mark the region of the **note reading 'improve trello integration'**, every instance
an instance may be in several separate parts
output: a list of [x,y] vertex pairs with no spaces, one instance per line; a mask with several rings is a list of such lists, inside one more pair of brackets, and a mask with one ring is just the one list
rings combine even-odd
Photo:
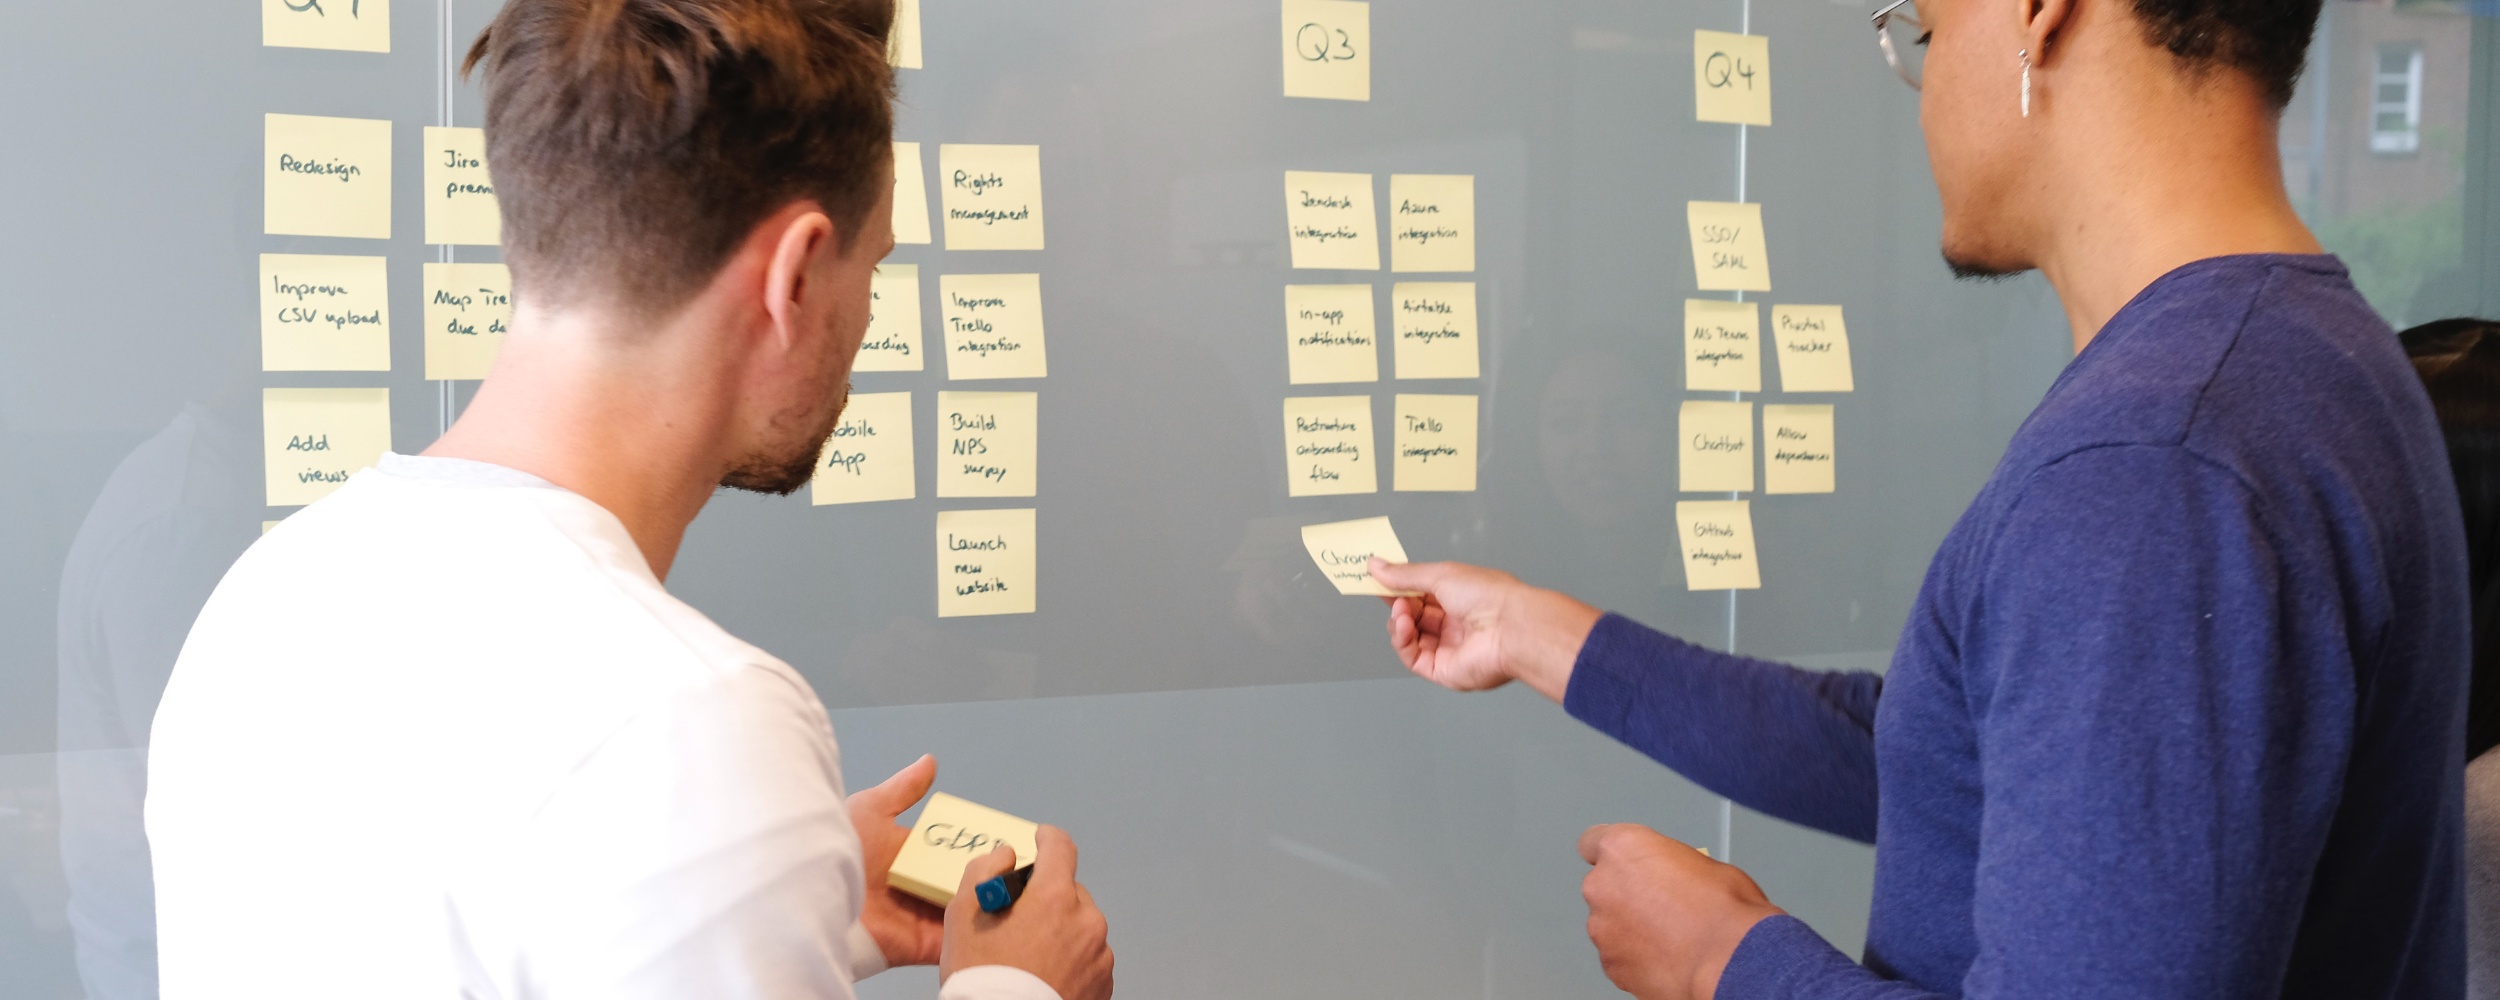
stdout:
[[1390,563],[1405,563],[1407,558],[1387,516],[1305,526],[1301,531],[1306,548],[1325,577],[1343,595],[1399,596],[1401,592],[1390,590],[1372,577],[1368,567],[1369,560],[1376,556]]
[[948,378],[957,380],[1040,378],[1047,374],[1040,275],[1030,274],[948,274],[938,279],[946,345]]

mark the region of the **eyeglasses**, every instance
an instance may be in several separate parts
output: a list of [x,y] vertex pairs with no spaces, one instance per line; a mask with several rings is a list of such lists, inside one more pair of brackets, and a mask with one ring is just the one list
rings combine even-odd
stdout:
[[1886,62],[1900,78],[1914,90],[1920,89],[1924,53],[1930,34],[1920,20],[1913,0],[1895,0],[1873,14],[1871,20]]

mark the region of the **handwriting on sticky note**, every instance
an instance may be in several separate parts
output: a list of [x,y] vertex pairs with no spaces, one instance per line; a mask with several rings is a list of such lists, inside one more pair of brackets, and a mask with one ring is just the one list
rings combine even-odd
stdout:
[[948,378],[958,380],[1041,378],[1047,374],[1040,278],[1039,274],[948,274],[939,278],[941,317],[946,341]]
[[1772,494],[1833,493],[1836,487],[1834,432],[1834,408],[1828,404],[1807,405],[1767,405],[1763,406],[1764,493]]
[[959,617],[1034,613],[1037,605],[1036,514],[1033,508],[941,511],[937,518],[937,545],[938,617]]
[[1390,180],[1391,270],[1398,272],[1472,272],[1475,268],[1476,221],[1473,175],[1393,174]]
[[269,114],[264,117],[264,231],[269,234],[387,239],[391,232],[391,122],[384,120]]
[[1369,3],[1342,0],[1282,0],[1283,96],[1368,102],[1370,93]]
[[1474,395],[1397,394],[1393,408],[1394,490],[1407,492],[1471,492],[1476,490],[1478,397]]
[[1370,396],[1294,397],[1284,399],[1283,410],[1289,497],[1374,493],[1379,488]]
[[1301,531],[1306,548],[1326,579],[1343,595],[1398,596],[1401,592],[1390,590],[1370,576],[1368,561],[1375,556],[1392,563],[1403,563],[1408,560],[1386,516],[1349,521],[1304,526]]
[[923,69],[922,24],[920,0],[896,0],[893,19],[887,41],[888,63],[897,68]]
[[423,266],[425,367],[427,380],[475,380],[486,378],[509,330],[512,313],[511,276],[507,265],[492,263],[428,263]]
[[391,446],[389,391],[383,388],[269,388],[263,390],[265,480],[268,506],[292,506],[312,503],[334,491],[353,474],[375,463]]
[[264,371],[387,371],[390,367],[387,265],[384,257],[277,254],[259,256],[262,364]]
[[1292,267],[1302,269],[1379,270],[1379,251],[1371,174],[1289,171],[1284,174]]
[[266,47],[310,48],[379,53],[390,52],[390,0],[262,0],[262,44]]
[[943,908],[952,900],[969,864],[1005,844],[1016,851],[1018,865],[1031,864],[1037,856],[1038,824],[940,792],[931,796],[895,858],[887,877],[890,885]]
[[1396,378],[1403,379],[1472,379],[1480,376],[1480,355],[1474,282],[1401,282],[1393,285],[1391,303]]
[[1294,385],[1378,381],[1378,356],[1372,285],[1286,285],[1286,320],[1289,383]]
[[1759,304],[1716,300],[1687,299],[1684,308],[1686,390],[1693,391],[1723,391],[1756,392],[1761,391],[1760,324]]
[[1761,586],[1749,501],[1681,501],[1676,504],[1676,519],[1689,591],[1745,589],[1757,589]]
[[1746,492],[1754,490],[1753,402],[1686,400],[1680,407],[1678,427],[1680,446],[1679,489],[1684,492]]
[[927,244],[933,241],[926,178],[921,144],[916,142],[895,142],[894,147],[895,184],[893,202],[893,229],[897,244]]
[[1773,339],[1778,352],[1782,389],[1787,392],[1852,392],[1854,385],[1849,343],[1840,305],[1818,306],[1773,306]]
[[919,371],[925,368],[922,333],[922,312],[918,266],[890,262],[879,265],[872,275],[870,286],[870,320],[852,370],[858,372]]
[[1688,222],[1698,285],[1701,290],[1738,291],[1767,291],[1771,288],[1760,204],[1752,203],[1693,202],[1688,202]]
[[1037,145],[940,144],[939,167],[946,245],[949,250],[1044,250],[1043,182]]
[[1766,37],[1703,30],[1695,32],[1694,65],[1696,88],[1696,116],[1699,121],[1767,126],[1772,125],[1770,75]]
[[501,219],[485,156],[486,142],[482,128],[428,127],[424,129],[425,242],[429,244],[499,246]]
[[1038,394],[1030,392],[939,392],[937,417],[936,492],[940,498],[969,497],[1031,497],[1037,495]]
[[817,505],[844,504],[911,499],[917,494],[911,392],[852,393],[831,435],[823,446],[811,484],[812,502]]

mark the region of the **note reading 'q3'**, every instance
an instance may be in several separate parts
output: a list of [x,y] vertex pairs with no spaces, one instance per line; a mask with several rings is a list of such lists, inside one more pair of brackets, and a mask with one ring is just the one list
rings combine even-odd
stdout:
[[1370,95],[1370,72],[1369,3],[1346,0],[1282,0],[1282,26],[1283,96],[1368,102]]

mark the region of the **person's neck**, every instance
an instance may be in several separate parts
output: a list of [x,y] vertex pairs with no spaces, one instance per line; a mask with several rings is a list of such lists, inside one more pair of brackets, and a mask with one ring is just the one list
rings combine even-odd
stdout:
[[[520,313],[491,374],[453,427],[423,454],[493,463],[535,475],[595,502],[619,519],[658,578],[667,578],[685,531],[728,470],[721,442],[729,407],[715,387],[727,383],[691,346],[702,340],[663,329],[623,330],[631,321],[602,315]],[[660,325],[683,325],[691,320],[678,315]]]
[[2322,248],[2293,210],[2282,183],[2275,115],[2250,82],[2217,76],[2194,85],[2149,66],[2047,94],[2043,112],[2066,117],[2058,139],[2045,151],[2043,182],[2031,188],[2048,210],[2040,221],[2037,266],[2054,286],[2068,315],[2075,349],[2079,354],[2116,313],[2156,279],[2188,263],[2221,256],[2263,253],[2320,254]]

